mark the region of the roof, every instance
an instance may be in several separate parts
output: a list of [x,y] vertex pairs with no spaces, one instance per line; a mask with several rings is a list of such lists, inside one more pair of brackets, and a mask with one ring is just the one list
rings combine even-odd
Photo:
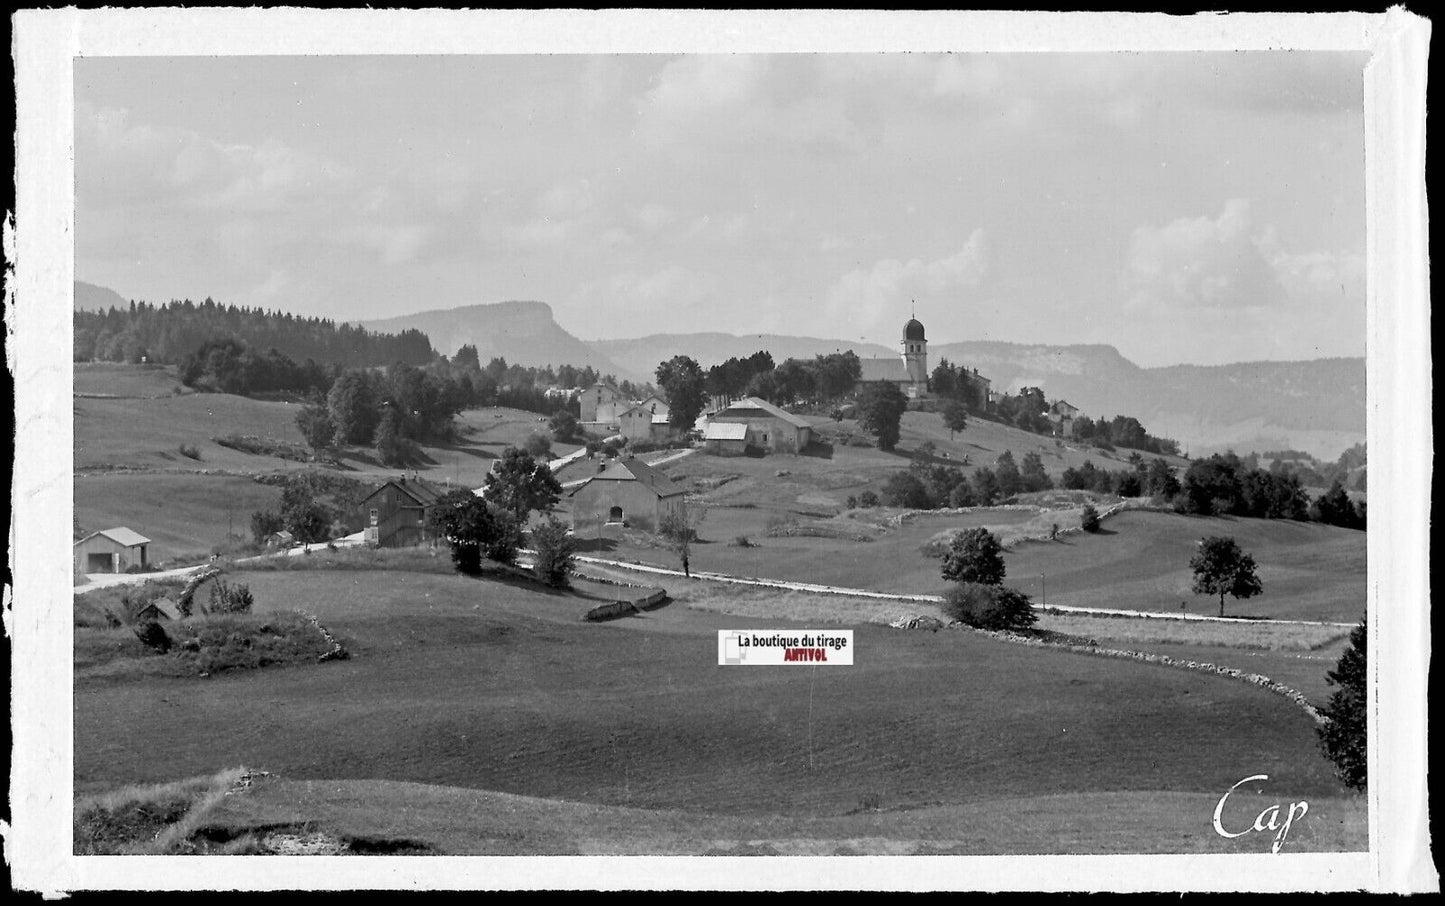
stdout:
[[588,479],[570,493],[574,494],[591,481],[636,481],[649,488],[659,497],[667,497],[685,494],[684,489],[675,487],[670,478],[640,460],[634,459],[619,459]]
[[379,486],[367,495],[367,500],[388,486],[393,486],[409,496],[419,505],[425,507],[436,503],[445,493],[442,489],[423,479],[417,478],[403,478],[391,479]]
[[[179,620],[182,616],[179,607],[176,602],[166,597],[160,597],[149,603],[146,607],[154,607],[159,613],[172,620]],[[141,608],[143,612],[147,608]]]
[[124,547],[131,547],[151,543],[149,539],[125,527],[118,527],[94,532],[74,543],[79,544],[97,536],[103,536]]
[[799,416],[789,413],[777,406],[758,397],[746,397],[733,403],[716,413],[714,417],[731,414],[757,417],[763,415],[771,416],[799,428],[812,428],[811,423]]
[[722,440],[731,441],[746,440],[748,426],[744,423],[733,423],[715,422],[707,425],[704,434],[704,440]]
[[905,383],[912,383],[913,379],[908,372],[905,363],[901,357],[892,357],[882,358],[860,358],[860,382],[878,382],[885,381]]
[[915,318],[908,320],[904,327],[903,340],[913,340],[924,341],[925,337],[924,326]]

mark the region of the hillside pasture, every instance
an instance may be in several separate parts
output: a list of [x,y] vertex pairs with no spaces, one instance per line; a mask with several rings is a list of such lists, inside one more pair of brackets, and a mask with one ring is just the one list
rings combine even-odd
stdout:
[[1201,537],[1230,535],[1256,561],[1263,594],[1240,602],[1226,596],[1225,616],[1353,623],[1365,612],[1367,589],[1366,533],[1311,523],[1231,517],[1194,517],[1170,513],[1128,510],[1103,521],[1100,534],[1072,534],[1054,541],[1018,544],[1006,554],[1007,583],[1042,601],[1045,592],[1050,605],[1218,615],[1218,599],[1191,593],[1192,573],[1188,564]]
[[[684,815],[710,843],[675,837],[688,852],[735,852],[762,823],[780,828],[791,852],[817,838],[857,852],[914,851],[925,844],[978,852],[993,838],[978,820],[1008,821],[1007,800],[1030,816],[1020,837],[998,837],[1041,852],[1108,852],[1121,845],[1168,851],[1264,851],[1268,841],[1226,842],[1209,832],[1209,806],[1232,784],[1251,773],[1268,773],[1282,796],[1310,799],[1316,834],[1295,837],[1301,848],[1358,848],[1361,824],[1321,756],[1310,719],[1283,698],[1244,683],[1162,667],[1005,644],[965,632],[904,632],[866,625],[855,627],[856,666],[842,670],[718,668],[717,628],[802,628],[797,624],[672,607],[604,624],[581,624],[578,598],[452,574],[318,571],[232,574],[253,589],[258,609],[304,607],[346,640],[354,656],[347,661],[182,680],[141,677],[103,683],[78,681],[75,698],[75,787],[80,794],[214,773],[216,765],[243,764],[304,785],[278,801],[296,807],[293,816],[387,822],[447,822],[444,802],[543,800],[476,825],[470,842],[405,831],[443,851],[635,851],[661,845]],[[487,830],[567,807],[565,803],[648,810],[634,826],[544,843],[523,833],[499,844]],[[1102,809],[1131,807],[1167,824],[1171,836],[1147,844],[1140,820],[1126,836],[1070,818],[1092,796]],[[439,786],[400,811],[383,809],[385,782]],[[1181,795],[1194,805],[1176,821],[1155,815]]]
[[[1365,533],[1315,524],[1227,517],[1192,517],[1160,512],[1128,510],[1104,520],[1100,534],[1070,532],[1052,541],[1019,541],[1005,552],[1006,583],[1032,596],[1036,604],[1210,615],[1218,614],[1218,603],[1188,591],[1193,580],[1188,565],[1198,539],[1207,535],[1231,535],[1256,559],[1265,592],[1245,601],[1226,600],[1226,615],[1275,619],[1353,622],[1364,612],[1366,597]],[[691,569],[902,594],[942,594],[948,585],[941,577],[941,561],[923,552],[928,543],[952,530],[984,526],[1008,541],[1024,533],[1045,532],[1052,521],[1067,529],[1078,525],[1077,511],[1047,512],[993,508],[954,514],[925,514],[875,535],[874,540],[850,540],[843,535],[769,536],[769,525],[783,525],[787,517],[763,508],[710,507],[698,529],[700,541],[691,547]],[[674,552],[613,528],[590,526],[578,531],[583,551],[671,568],[679,566]],[[801,520],[799,524],[827,525],[831,520]],[[750,540],[746,548],[735,543],[740,536]]]
[[193,560],[207,558],[217,545],[228,546],[228,526],[235,541],[251,541],[250,518],[253,511],[279,508],[281,488],[262,484],[240,475],[218,475],[114,472],[102,474],[77,475],[74,479],[74,503],[76,519],[86,533],[125,525],[151,540],[150,561],[159,564],[184,556]]

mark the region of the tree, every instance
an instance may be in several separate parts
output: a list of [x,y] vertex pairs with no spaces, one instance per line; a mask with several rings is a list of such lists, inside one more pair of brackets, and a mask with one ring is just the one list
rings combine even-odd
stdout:
[[320,399],[302,407],[296,417],[296,423],[306,443],[314,450],[319,450],[330,446],[335,438],[336,431],[325,402]]
[[[316,500],[315,491],[308,476],[304,474],[292,475],[283,489],[280,516],[285,526],[299,543],[312,543],[327,540],[329,529],[334,515],[330,509]],[[255,525],[253,516],[253,531]]]
[[668,512],[658,520],[657,533],[678,556],[685,574],[690,577],[690,549],[693,542],[697,540],[697,527],[705,519],[706,511],[703,507],[684,507],[681,511]]
[[950,431],[950,440],[954,439],[956,432],[965,430],[967,426],[968,413],[967,406],[961,401],[954,399],[949,399],[940,410],[940,415],[945,425]]
[[682,431],[692,429],[706,402],[706,376],[697,362],[690,357],[679,355],[659,365],[655,372],[658,384],[668,398],[670,425]]
[[975,628],[999,631],[1015,631],[1028,629],[1038,620],[1028,596],[1014,589],[994,584],[962,583],[945,591],[942,609],[947,616]]
[[881,496],[886,506],[908,509],[932,509],[932,502],[927,488],[923,481],[911,470],[895,472],[884,484]]
[[566,587],[569,583],[569,577],[574,561],[575,543],[566,524],[554,516],[549,516],[546,522],[532,531],[532,543],[536,553],[534,574],[550,587]]
[[879,450],[892,451],[899,440],[901,416],[907,407],[907,398],[896,385],[888,382],[869,383],[859,401],[859,426],[876,436]]
[[1044,467],[1041,456],[1035,451],[1030,451],[1024,455],[1020,472],[1021,483],[1024,491],[1029,492],[1034,492],[1052,489],[1053,485],[1052,481]]
[[577,436],[579,424],[577,416],[570,411],[565,409],[557,412],[550,419],[549,424],[555,440],[561,443],[567,443]]
[[942,577],[950,581],[991,585],[1001,585],[1005,572],[1001,546],[997,538],[985,528],[979,527],[956,533],[943,557]]
[[518,523],[512,515],[468,490],[458,489],[440,498],[428,517],[428,526],[448,542],[455,567],[464,574],[475,575],[480,574],[482,557],[504,563],[513,563],[518,545]]
[[1363,520],[1341,483],[1337,480],[1333,483],[1328,491],[1315,500],[1309,508],[1310,519],[1330,525],[1348,528],[1361,529],[1365,528]]
[[995,473],[998,483],[1001,496],[1008,499],[1021,491],[1022,487],[1022,477],[1011,451],[1006,449],[998,458],[995,465]]
[[1256,574],[1256,565],[1252,557],[1241,550],[1233,538],[1214,536],[1201,539],[1198,550],[1189,563],[1194,575],[1192,591],[1197,594],[1218,595],[1220,600],[1220,617],[1224,616],[1224,598],[1227,593],[1237,599],[1245,599],[1262,593],[1262,585]]
[[1336,766],[1336,775],[1350,788],[1364,791],[1367,787],[1367,622],[1363,620],[1351,631],[1349,647],[1343,652],[1334,670],[1327,673],[1327,683],[1338,688],[1331,696],[1326,706],[1319,710],[1328,721],[1317,729],[1324,752]]
[[378,410],[379,401],[371,382],[363,372],[351,371],[341,375],[333,384],[327,398],[329,413],[335,428],[337,442],[349,444],[370,444],[378,421]]
[[501,509],[511,514],[519,525],[525,524],[528,514],[533,511],[549,511],[560,499],[562,488],[546,462],[537,462],[525,451],[511,446],[504,453],[502,458],[486,476],[484,484],[484,494],[488,500]]
[[386,466],[400,466],[406,463],[406,453],[405,440],[401,435],[400,424],[401,420],[395,407],[387,406],[374,435],[378,458]]

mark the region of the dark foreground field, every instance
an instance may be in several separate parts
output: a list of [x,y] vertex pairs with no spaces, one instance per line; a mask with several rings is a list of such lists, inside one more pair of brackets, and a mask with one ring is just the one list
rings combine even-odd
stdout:
[[1242,683],[1170,669],[1008,645],[963,632],[911,633],[859,625],[854,668],[724,668],[716,666],[716,630],[785,624],[670,607],[604,625],[578,622],[590,602],[490,581],[427,573],[313,571],[239,574],[262,608],[305,607],[345,640],[352,660],[192,679],[77,680],[75,703],[76,792],[199,776],[241,764],[276,776],[225,805],[227,823],[285,823],[299,815],[338,823],[354,834],[381,827],[440,852],[734,852],[761,838],[776,852],[953,852],[1266,851],[1259,834],[1227,842],[1209,829],[1213,804],[1235,781],[1268,773],[1266,798],[1310,801],[1309,818],[1291,838],[1291,849],[1363,849],[1363,806],[1344,794],[1318,750],[1311,720],[1287,700]]

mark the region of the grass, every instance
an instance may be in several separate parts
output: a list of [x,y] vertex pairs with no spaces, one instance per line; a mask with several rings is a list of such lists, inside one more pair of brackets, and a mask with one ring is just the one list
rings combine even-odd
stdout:
[[[728,817],[774,820],[783,815],[857,821],[858,796],[818,797],[817,790],[857,790],[876,795],[884,813],[955,807],[976,816],[988,801],[1111,794],[1156,802],[1160,791],[1209,799],[1250,773],[1265,772],[1292,796],[1324,799],[1341,795],[1307,717],[1287,701],[1246,684],[1176,670],[1003,644],[973,634],[904,632],[855,623],[858,664],[848,670],[722,669],[714,664],[717,628],[797,625],[775,619],[669,607],[605,624],[581,624],[577,598],[503,583],[436,573],[317,571],[234,574],[253,589],[260,607],[304,607],[348,640],[356,659],[299,669],[236,671],[170,694],[175,680],[132,675],[102,684],[78,683],[75,704],[75,784],[81,792],[199,774],[218,762],[251,764],[299,782],[355,778],[465,788],[481,799],[498,795],[693,814],[697,831],[727,842]],[[1046,851],[1108,847],[1113,837],[1097,829],[1077,841],[1059,837]],[[558,844],[614,850],[634,843],[591,839]],[[1209,847],[1207,808],[1191,818]],[[351,803],[373,821],[390,821],[365,803]],[[414,803],[417,821],[443,819]],[[1047,820],[1029,832],[1046,842]]]
[[76,801],[73,814],[74,855],[162,855],[196,851],[188,841],[205,816],[214,809],[242,776],[244,769],[234,768],[177,782],[125,787],[98,795],[82,797]]
[[263,614],[201,615],[162,624],[173,644],[169,652],[162,654],[141,644],[130,627],[104,628],[76,627],[74,672],[77,683],[111,683],[139,677],[194,677],[293,664],[313,664],[330,647],[318,631],[299,613],[273,610]]
[[[1312,524],[1222,517],[1186,517],[1170,513],[1128,511],[1104,520],[1099,534],[1072,533],[1052,542],[1019,542],[1005,553],[1006,581],[1040,603],[1113,609],[1178,612],[1215,615],[1218,603],[1192,593],[1188,563],[1199,537],[1214,534],[1233,536],[1258,562],[1265,593],[1247,601],[1228,600],[1226,614],[1278,619],[1355,622],[1365,607],[1365,533]],[[1065,514],[996,509],[953,515],[925,515],[888,530],[867,543],[836,538],[798,536],[768,537],[768,524],[777,514],[761,508],[712,507],[699,527],[700,540],[691,549],[692,569],[905,594],[940,594],[946,589],[938,560],[924,553],[925,543],[945,531],[982,525],[1005,537],[1027,533],[1047,522],[1067,523]],[[674,568],[677,560],[668,551],[631,540],[629,535],[608,528],[584,530],[579,540],[587,553]],[[742,534],[755,543],[746,548],[728,543]]]
[[[242,834],[307,816],[342,837],[409,841],[447,855],[730,855],[761,854],[791,856],[1065,853],[1267,853],[1257,834],[1234,840],[1221,839],[1207,826],[1217,796],[1197,793],[1109,792],[990,799],[901,810],[876,790],[837,797],[852,813],[817,816],[808,811],[766,816],[702,814],[692,810],[648,809],[554,800],[500,792],[396,781],[360,780],[316,781],[272,777],[263,779],[208,813],[208,833]],[[1310,798],[1310,812],[1293,830],[1282,852],[1365,850],[1365,803],[1361,797]]]

